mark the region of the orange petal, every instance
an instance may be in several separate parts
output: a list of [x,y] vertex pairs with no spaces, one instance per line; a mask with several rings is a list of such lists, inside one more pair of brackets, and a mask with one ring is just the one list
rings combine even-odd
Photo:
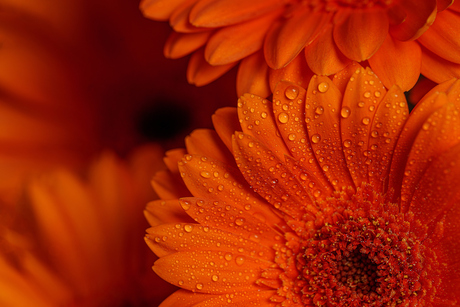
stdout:
[[341,111],[341,124],[342,142],[348,167],[356,187],[360,187],[362,182],[368,182],[368,166],[371,161],[369,157],[370,150],[369,146],[369,140],[371,125],[375,113],[374,112],[386,94],[386,90],[381,82],[373,72],[368,68],[360,68],[351,77],[344,95]]
[[234,142],[234,152],[238,167],[245,178],[251,186],[253,190],[269,202],[277,209],[298,220],[305,212],[305,206],[299,205],[310,201],[309,195],[302,189],[300,184],[285,166],[280,159],[275,156],[273,152],[262,143],[251,136],[240,133],[235,133]]
[[189,196],[190,192],[187,189],[181,182],[179,178],[167,171],[158,171],[155,175],[151,182],[153,188],[159,197],[163,199],[175,199],[181,197]]
[[[256,290],[261,288],[255,286],[255,281],[260,278],[261,270],[268,267],[272,263],[259,260],[246,255],[242,256],[237,253],[232,253],[224,251],[207,251],[198,250],[186,252],[178,252],[161,258],[155,262],[153,269],[160,277],[171,283],[184,289],[193,291],[213,294],[230,293],[236,293],[239,291]],[[200,270],[195,268],[200,266]],[[228,284],[232,285],[230,288]]]
[[412,111],[411,114],[402,131],[395,148],[391,164],[389,178],[389,187],[394,189],[394,200],[395,202],[400,195],[400,191],[404,174],[405,167],[408,160],[408,156],[414,141],[423,124],[428,118],[432,112],[441,107],[448,101],[448,100],[439,98],[439,92],[446,91],[451,87],[454,81],[448,81],[434,88],[418,103]]
[[183,179],[191,193],[196,197],[207,199],[210,197],[225,201],[229,204],[239,207],[241,210],[245,210],[252,215],[256,214],[266,219],[268,225],[283,224],[281,218],[271,211],[270,206],[263,200],[255,194],[239,171],[228,165],[225,165],[221,162],[205,157],[188,155],[180,164],[180,170],[185,176]]
[[446,9],[454,3],[454,0],[437,0],[437,9],[438,13]]
[[332,187],[324,173],[315,158],[307,132],[304,115],[305,109],[305,104],[306,90],[290,82],[282,81],[278,83],[273,95],[273,110],[276,123],[278,130],[289,149],[291,155],[301,162],[304,168],[317,179],[321,183],[322,189],[331,190],[332,192]]
[[232,107],[226,107],[217,110],[212,116],[213,125],[216,131],[220,138],[229,150],[232,153],[232,136],[234,132],[240,130],[241,128],[238,120],[238,116],[237,109]]
[[192,25],[189,21],[189,14],[193,7],[199,0],[186,0],[178,6],[175,10],[171,16],[169,21],[170,25],[176,32],[187,33],[192,33],[205,31],[209,31],[209,28],[196,27]]
[[307,124],[308,135],[312,145],[312,149],[321,168],[332,184],[335,190],[341,190],[345,187],[354,187],[353,181],[350,175],[344,155],[343,151],[336,148],[342,143],[339,129],[340,123],[340,114],[342,99],[342,95],[329,78],[324,76],[314,76],[311,80],[306,94],[305,111],[305,120]]
[[222,65],[234,62],[242,59],[257,51],[262,48],[265,35],[274,20],[279,17],[279,12],[275,11],[275,13],[268,14],[258,18],[242,23],[220,29],[210,38],[205,50],[205,59],[212,65]]
[[333,32],[333,36],[339,50],[348,58],[359,62],[370,58],[380,47],[387,36],[389,24],[388,18],[383,10],[379,9],[346,9],[338,11],[335,17],[335,24]]
[[180,205],[179,200],[176,199],[172,200],[158,200],[149,202],[144,210],[144,214],[147,220],[151,226],[155,226],[160,224],[167,223],[193,222],[193,220],[185,213],[183,209]]
[[322,75],[329,75],[334,74],[345,68],[345,67],[352,62],[340,52],[333,39],[333,24],[328,24],[318,38],[312,42],[309,46],[305,47],[305,57],[309,67],[315,74]]
[[244,0],[222,0],[218,1],[212,0],[201,0],[195,5],[190,13],[190,21],[193,25],[201,27],[222,27],[252,19],[267,13],[283,5],[283,3],[278,0],[254,0],[250,1]]
[[376,192],[386,192],[385,184],[387,184],[391,161],[393,152],[402,129],[409,115],[408,105],[407,105],[403,91],[396,85],[391,87],[379,105],[376,109],[374,118],[372,124],[369,142],[370,154],[368,158],[370,159],[369,170],[369,181]]
[[170,17],[176,8],[187,0],[141,0],[139,7],[142,12],[144,16],[156,20],[163,21],[167,21]]
[[204,49],[200,49],[193,54],[189,62],[187,70],[187,79],[189,83],[198,86],[202,86],[210,83],[218,78],[227,72],[237,64],[237,62],[232,63],[224,65],[216,66],[212,66],[205,61],[204,54]]
[[422,75],[423,75],[437,83],[441,83],[454,78],[460,78],[460,64],[453,63],[446,60],[442,58],[428,50],[422,47],[422,62],[421,71]]
[[421,48],[417,43],[412,41],[408,42],[403,42],[393,39],[389,34],[387,37],[381,47],[368,61],[372,69],[379,77],[387,88],[391,88],[395,84],[399,86],[403,91],[407,91],[415,85],[420,75],[421,63]]
[[353,61],[353,62],[340,71],[336,74],[334,76],[332,79],[335,86],[339,89],[342,94],[342,95],[346,93],[345,92],[347,86],[350,79],[357,70],[362,68],[362,66],[356,62]]
[[266,63],[262,52],[259,51],[253,54],[242,60],[239,66],[237,77],[237,95],[240,96],[246,93],[249,93],[257,95],[261,97],[268,97],[271,93],[269,86],[268,79],[268,71],[269,69]]
[[179,306],[184,307],[195,307],[201,302],[205,302],[205,301],[214,297],[219,297],[218,295],[214,295],[205,293],[199,293],[181,289],[172,294],[161,303],[159,307],[175,307]]
[[390,28],[390,34],[398,40],[403,41],[414,40],[418,38],[422,33],[428,29],[435,19],[437,11],[436,6],[436,1],[434,0],[421,1],[417,0],[402,0],[399,4],[405,9],[406,17],[402,23]]
[[[212,250],[216,249],[221,250],[225,246],[224,242],[228,241],[227,245],[229,245],[228,251],[242,253],[268,260],[273,259],[274,253],[272,246],[277,243],[280,243],[279,237],[279,233],[255,216],[248,210],[241,210],[241,207],[232,205],[224,201],[210,201],[198,198],[183,198],[181,202],[182,207],[186,210],[187,214],[202,225],[209,228],[202,230],[214,236],[222,236],[222,240],[212,240],[211,242],[215,247],[206,248]],[[220,246],[215,244],[216,241],[222,242]],[[223,217],[222,212],[227,212]],[[253,233],[256,228],[258,233]],[[227,233],[227,235],[219,234],[221,233]]]
[[190,33],[182,33],[172,32],[168,38],[165,44],[164,49],[164,54],[166,58],[176,59],[184,56],[194,51],[203,46],[207,41],[211,33],[210,30],[206,32]]
[[271,93],[275,93],[275,87],[281,80],[288,81],[295,83],[301,87],[304,88],[308,87],[309,82],[313,74],[307,64],[303,53],[300,53],[286,66],[282,68],[274,70],[272,69],[269,70],[269,81]]
[[442,58],[448,61],[456,63],[460,63],[460,31],[458,26],[460,22],[460,15],[456,12],[452,12],[450,9],[438,14],[435,22],[433,24],[423,35],[418,38],[419,42],[428,49]]
[[284,67],[288,64],[301,52],[304,47],[314,41],[320,33],[325,25],[330,21],[332,15],[319,12],[312,12],[306,5],[296,10],[292,17],[274,24],[268,33],[264,45],[264,52],[267,63],[271,68],[276,69]]
[[277,128],[273,116],[273,111],[271,107],[271,103],[267,100],[257,96],[249,94],[244,94],[238,101],[238,115],[241,127],[244,133],[250,135],[269,148],[275,153],[282,162],[284,159],[284,155],[291,155],[283,140],[277,132]]
[[225,307],[239,307],[254,306],[273,307],[278,306],[278,303],[273,302],[271,298],[276,295],[276,292],[272,290],[267,290],[255,289],[251,292],[249,288],[248,291],[239,291],[231,294],[230,299],[228,294],[215,297],[209,299],[199,304],[195,305],[195,307],[212,307],[216,306]]
[[[432,160],[459,142],[460,142],[460,116],[458,116],[459,106],[452,103],[446,103],[445,105],[431,114],[423,124],[412,146],[405,169],[403,182],[401,192],[401,207],[405,209],[415,191],[415,187]],[[437,99],[447,100],[446,93],[440,93]]]
[[186,153],[186,150],[182,148],[181,148],[169,150],[165,153],[165,157],[163,159],[164,162],[167,167],[170,171],[171,173],[175,174],[179,174],[178,165],[178,163],[183,157]]
[[190,154],[197,154],[202,156],[206,156],[230,165],[235,165],[234,158],[230,151],[224,145],[218,135],[214,130],[206,129],[196,129],[188,136],[187,136],[185,140],[187,151]]

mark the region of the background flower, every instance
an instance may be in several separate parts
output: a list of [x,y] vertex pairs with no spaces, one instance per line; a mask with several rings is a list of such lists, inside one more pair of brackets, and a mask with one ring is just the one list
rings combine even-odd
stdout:
[[[333,75],[353,61],[361,62],[367,60],[371,68],[379,74],[386,87],[397,84],[405,91],[413,87],[421,72],[437,82],[445,81],[453,75],[459,76],[455,69],[450,69],[446,60],[458,63],[458,37],[455,25],[458,21],[458,4],[451,5],[453,1],[436,0],[422,1],[403,0],[399,1],[301,1],[294,0],[278,1],[225,1],[205,0],[183,1],[143,0],[140,7],[146,17],[157,20],[168,20],[174,31],[165,45],[165,55],[170,58],[178,58],[193,52],[187,72],[188,81],[199,86],[211,82],[239,63],[237,82],[238,96],[248,92],[265,97],[269,96],[277,82],[282,79],[298,82],[289,71],[302,69],[305,74]],[[303,68],[297,64],[288,68],[293,61],[304,62]],[[431,25],[435,21],[433,30],[422,35]],[[449,69],[449,74],[441,72]]]
[[[371,70],[354,65],[334,77],[314,76],[307,90],[287,81],[278,83],[272,102],[248,93],[240,98],[237,110],[230,108],[221,109],[214,116],[215,131],[200,130],[188,138],[186,155],[180,158],[181,150],[170,152],[165,159],[172,173],[160,173],[155,180],[157,193],[166,200],[153,202],[147,208],[149,220],[154,227],[147,230],[146,242],[160,258],[154,265],[154,271],[167,281],[181,288],[160,306],[191,306],[195,304],[227,306],[328,305],[340,302],[348,306],[360,306],[372,303],[438,306],[455,306],[458,302],[458,234],[459,194],[454,187],[460,178],[458,165],[460,143],[458,94],[460,83],[454,80],[441,84],[427,94],[409,115],[403,91],[396,85],[387,90]],[[189,192],[184,193],[174,180],[181,176]],[[207,146],[196,146],[198,134]],[[174,199],[181,192],[183,199]]]

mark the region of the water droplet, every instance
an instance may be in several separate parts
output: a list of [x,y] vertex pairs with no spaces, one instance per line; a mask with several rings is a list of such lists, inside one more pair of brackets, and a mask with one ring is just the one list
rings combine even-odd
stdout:
[[190,209],[191,205],[192,204],[188,201],[180,201],[180,204],[183,209],[184,210],[186,211]]
[[279,122],[284,124],[288,122],[289,118],[288,114],[283,112],[279,114],[278,117]]
[[389,144],[391,142],[391,138],[387,138],[386,140],[385,138],[385,143]]
[[368,125],[370,123],[370,119],[368,117],[364,117],[362,120],[362,122],[364,125]]
[[295,140],[296,136],[295,134],[289,134],[288,139],[291,141]]
[[225,260],[229,261],[232,260],[233,257],[232,254],[228,253],[224,256]]
[[422,129],[426,131],[427,130],[430,128],[430,123],[426,122],[422,125]]
[[329,84],[325,82],[323,82],[319,84],[318,87],[317,86],[319,92],[323,93],[327,91],[329,87]]
[[375,97],[380,97],[381,96],[381,92],[379,91],[377,91],[374,93]]
[[197,285],[196,283],[196,287],[198,290],[202,290],[203,288],[203,284],[199,283]]
[[370,105],[372,106],[369,106],[369,111],[373,112],[375,110],[375,106],[374,105]]
[[297,86],[291,85],[285,89],[285,93],[284,93],[286,97],[287,98],[291,100],[292,100],[298,97],[299,93],[299,88]]
[[243,218],[239,218],[235,220],[235,224],[239,226],[243,225],[244,223],[244,219]]
[[262,112],[261,115],[261,116],[263,119],[267,118],[267,113],[266,112]]
[[243,256],[238,256],[235,260],[236,264],[241,266],[242,264],[243,266],[244,260],[245,260]]
[[211,279],[213,279],[211,280],[215,282],[219,280],[219,276],[217,275],[213,275]]
[[312,142],[316,144],[320,142],[321,138],[319,134],[314,134],[311,138]]
[[179,285],[183,285],[184,283],[184,281],[180,280],[178,282]]
[[352,143],[352,141],[348,139],[346,139],[345,141],[344,139],[343,146],[347,148],[351,147]]
[[315,113],[319,115],[323,114],[324,112],[324,108],[322,106],[318,106],[315,110]]
[[364,108],[365,102],[361,101],[358,103],[358,107],[362,108],[363,106]]
[[329,170],[329,166],[327,165],[323,165],[322,168],[324,172],[327,172]]
[[344,118],[348,118],[350,116],[351,112],[350,108],[346,107],[343,107],[341,110],[341,116]]
[[222,185],[220,185],[216,188],[220,191],[223,191],[224,190],[224,186]]
[[364,97],[367,98],[369,98],[371,95],[372,94],[368,91],[364,93]]
[[206,171],[204,171],[199,174],[204,178],[210,178],[211,176],[212,175],[208,172]]
[[193,226],[192,225],[188,225],[188,224],[184,226],[184,230],[189,233],[192,232],[193,228]]
[[374,138],[377,138],[378,136],[378,132],[375,130],[371,132],[371,136]]
[[248,145],[250,148],[254,147],[254,143],[253,142],[249,142]]
[[319,197],[321,195],[321,191],[320,190],[316,190],[316,192],[315,190],[313,194],[314,196],[315,197]]

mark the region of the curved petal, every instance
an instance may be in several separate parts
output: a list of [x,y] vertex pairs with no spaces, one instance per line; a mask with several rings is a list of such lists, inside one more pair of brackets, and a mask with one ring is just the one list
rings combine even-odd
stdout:
[[269,75],[269,80],[271,93],[275,93],[275,88],[280,80],[289,81],[295,83],[303,88],[307,88],[310,80],[313,75],[313,73],[310,69],[307,64],[303,53],[300,53],[286,66],[282,68],[274,70],[270,68]]
[[313,12],[307,6],[303,6],[295,11],[292,17],[274,24],[268,33],[264,45],[264,52],[267,63],[271,68],[276,69],[284,67],[294,59],[302,50],[307,45],[308,45],[316,39],[324,27],[330,20],[333,15],[320,12]]
[[389,26],[388,18],[382,9],[346,9],[338,11],[335,17],[335,24],[333,32],[333,36],[339,50],[348,58],[359,62],[368,59],[377,51],[384,41],[387,35]]
[[460,13],[449,10],[446,10],[438,15],[435,22],[433,24],[423,35],[418,38],[418,42],[419,42],[428,49],[442,58],[448,61],[456,63],[460,63],[460,31],[459,27],[460,19]]
[[437,0],[437,9],[438,13],[446,9],[454,3],[454,0]]
[[175,176],[167,171],[160,171],[156,173],[151,182],[153,188],[156,193],[160,198],[165,199],[173,199],[191,195],[187,188],[183,184],[177,184],[181,182],[180,181],[179,176]]
[[421,59],[422,55],[420,46],[415,42],[403,42],[393,39],[389,34],[380,48],[368,61],[372,69],[379,77],[382,81],[384,85],[388,88],[395,84],[399,86],[403,91],[407,91],[415,85],[420,75],[421,65]]
[[149,202],[146,207],[144,211],[144,215],[148,221],[149,225],[154,226],[165,223],[193,222],[193,220],[185,213],[178,200],[174,199],[175,200],[158,200]]
[[[195,250],[197,251],[179,252],[162,257],[155,262],[153,269],[160,277],[169,282],[184,289],[213,294],[232,293],[240,291],[254,290],[261,289],[255,285],[255,281],[259,278],[263,269],[270,266],[272,262],[265,262],[249,256],[242,256],[237,253],[233,253],[222,251],[217,251]],[[201,268],[198,270],[194,269],[197,265]],[[231,287],[227,286],[230,282]]]
[[282,162],[285,155],[291,155],[283,140],[277,130],[275,120],[272,116],[273,112],[270,101],[251,94],[244,94],[238,101],[238,115],[241,127],[243,132],[255,138],[273,151],[273,152]]
[[276,12],[249,21],[220,29],[209,39],[205,49],[205,59],[212,65],[223,65],[240,60],[262,48],[266,33],[271,25],[279,16],[279,12],[275,11]]
[[341,141],[341,137],[339,128],[340,124],[340,114],[342,99],[342,95],[329,78],[324,76],[314,76],[311,80],[306,94],[305,109],[305,121],[307,124],[308,135],[312,145],[312,149],[321,168],[332,184],[335,190],[341,190],[345,187],[354,187],[353,181],[351,177],[345,160],[344,153],[340,148]]
[[196,27],[192,25],[189,21],[189,16],[190,12],[193,7],[199,0],[186,0],[179,5],[174,11],[171,16],[169,20],[170,25],[176,32],[187,33],[191,33],[205,31],[209,31],[209,28]]
[[189,154],[195,154],[209,157],[216,160],[220,161],[226,164],[236,166],[235,164],[233,155],[231,153],[222,142],[218,135],[214,130],[208,129],[195,129],[190,135],[185,138],[186,149]]
[[226,107],[217,110],[212,116],[212,121],[215,129],[220,138],[229,150],[232,153],[232,136],[234,132],[240,130],[241,128],[239,124],[238,117],[237,109],[233,107]]
[[356,70],[346,88],[340,113],[341,117],[341,126],[342,142],[344,149],[345,157],[352,177],[356,187],[360,187],[363,182],[369,182],[369,177],[368,166],[371,161],[370,157],[369,138],[371,131],[371,124],[374,118],[375,112],[387,91],[381,82],[373,72],[368,68],[361,68]]
[[237,87],[237,95],[241,96],[246,93],[251,93],[261,97],[268,97],[271,93],[269,86],[268,77],[268,73],[269,69],[265,61],[264,54],[260,51],[249,56],[242,60],[239,66],[236,83]]
[[444,82],[453,78],[460,78],[460,64],[453,63],[446,60],[442,58],[428,50],[422,47],[422,60],[421,73],[428,78],[436,83],[440,83]]
[[400,5],[405,9],[406,17],[402,23],[390,28],[390,34],[398,40],[403,41],[414,40],[418,38],[423,32],[427,30],[434,21],[436,17],[437,9],[437,5],[435,0],[428,0],[424,1],[414,0],[401,0]]
[[184,307],[194,307],[201,302],[205,302],[207,300],[215,297],[219,297],[219,295],[203,293],[198,293],[182,289],[180,289],[172,294],[161,303],[159,307],[175,307],[179,306]]
[[190,13],[190,21],[193,25],[201,27],[220,27],[238,23],[252,19],[267,13],[283,5],[283,2],[278,0],[254,0],[250,1],[244,0],[222,0],[218,1],[214,0],[201,0],[195,5]]
[[[177,7],[187,0],[141,0],[139,7],[144,16],[156,20],[163,21],[167,21]],[[199,0],[194,0],[197,1]]]
[[333,24],[328,24],[318,38],[312,42],[309,46],[305,47],[305,57],[309,67],[315,74],[322,75],[329,75],[334,74],[345,68],[345,67],[352,62],[340,52],[334,41],[333,34]]
[[182,33],[172,32],[168,38],[165,44],[164,49],[164,54],[166,58],[176,59],[184,56],[191,53],[201,47],[205,45],[209,37],[212,32],[208,31],[207,32],[189,33]]
[[198,86],[202,86],[210,83],[218,78],[227,72],[237,64],[237,62],[232,63],[224,65],[217,66],[213,66],[206,62],[204,55],[204,49],[200,49],[193,54],[189,62],[187,70],[187,79],[189,83]]

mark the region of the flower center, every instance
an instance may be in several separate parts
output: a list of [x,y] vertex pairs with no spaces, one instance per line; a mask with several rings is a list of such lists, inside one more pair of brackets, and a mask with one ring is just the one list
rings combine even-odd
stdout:
[[[400,213],[397,204],[385,203],[382,196],[361,192],[347,197],[344,192],[337,198],[333,198],[318,203],[319,210],[313,214],[305,214],[304,220],[288,224],[297,225],[304,223],[304,227],[293,228],[295,233],[289,233],[286,237],[286,246],[274,246],[277,251],[276,263],[285,272],[278,276],[283,285],[282,290],[277,292],[283,299],[309,306],[393,306],[411,304],[419,304],[424,301],[429,301],[434,295],[437,283],[436,272],[438,265],[435,254],[423,244],[425,235],[417,236],[411,229],[410,215]],[[280,297],[273,300],[283,301]]]

